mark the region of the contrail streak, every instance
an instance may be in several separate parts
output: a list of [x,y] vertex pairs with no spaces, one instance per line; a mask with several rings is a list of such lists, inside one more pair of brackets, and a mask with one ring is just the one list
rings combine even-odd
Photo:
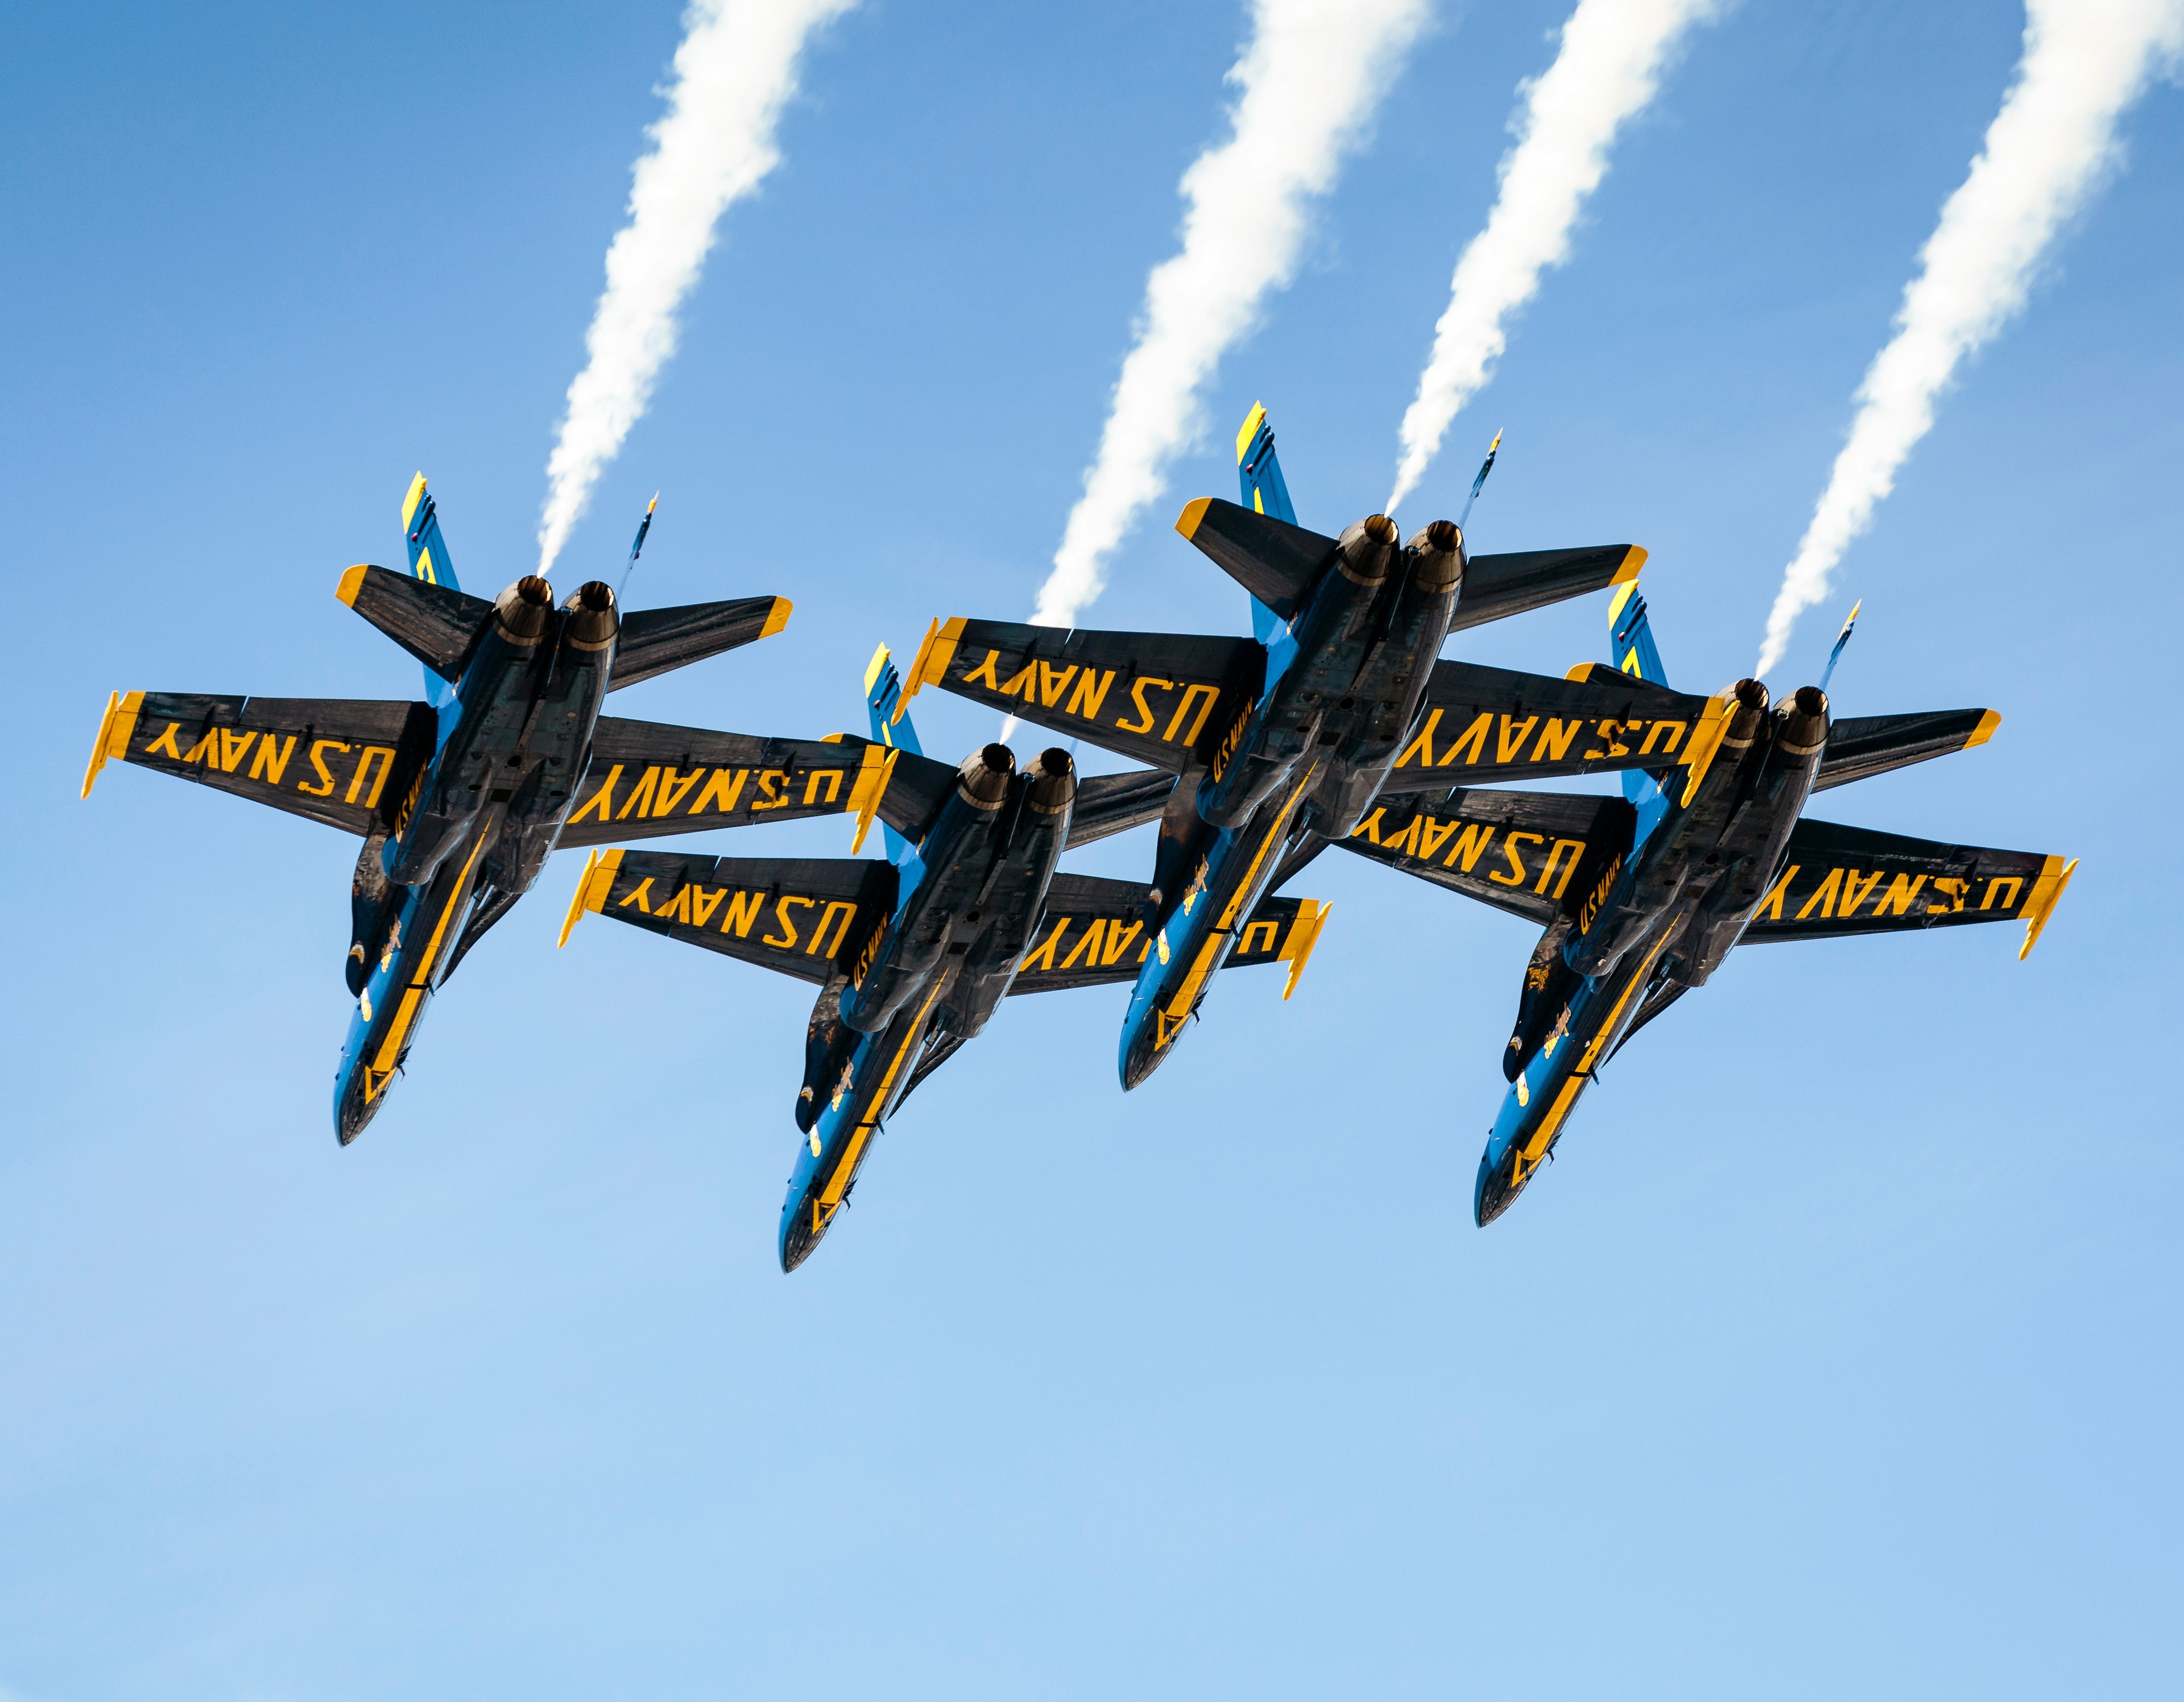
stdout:
[[1607,170],[1609,154],[1621,126],[1652,101],[1672,57],[1690,28],[1718,14],[1721,0],[1581,0],[1563,26],[1559,52],[1546,72],[1520,87],[1524,102],[1510,123],[1518,141],[1500,163],[1500,192],[1485,225],[1465,249],[1454,271],[1450,303],[1436,324],[1432,352],[1401,426],[1401,458],[1386,511],[1392,514],[1425,473],[1457,411],[1487,383],[1507,342],[1507,321],[1537,293],[1541,272],[1567,259],[1573,225]]
[[2051,240],[2120,157],[2114,126],[2159,69],[2184,48],[2184,0],[2030,0],[2019,71],[1964,180],[1945,204],[1897,314],[1895,335],[1872,362],[1855,397],[1858,411],[1770,613],[1754,675],[1763,675],[1781,662],[1797,615],[1828,595],[1830,573],[1849,544],[1865,529],[1911,450],[1932,425],[1936,398],[1964,360],[1998,334],[2020,310]]
[[676,350],[677,308],[698,280],[724,209],[755,191],[781,159],[774,138],[782,110],[797,92],[800,57],[814,31],[854,6],[856,0],[694,0],[685,15],[685,35],[675,54],[666,112],[647,131],[653,147],[636,163],[626,223],[605,256],[606,283],[586,337],[588,363],[571,384],[548,470],[549,486],[539,529],[541,575],[552,565],[587,506],[595,483],[646,409],[660,369]]
[[1374,105],[1427,17],[1429,0],[1253,0],[1254,31],[1227,79],[1241,91],[1230,113],[1231,136],[1199,155],[1179,185],[1186,207],[1180,250],[1150,271],[1134,345],[1122,367],[1098,449],[1031,617],[1037,623],[1069,626],[1104,587],[1106,563],[1147,505],[1164,490],[1168,461],[1194,440],[1201,425],[1200,392],[1225,352],[1257,324],[1266,295],[1292,280],[1309,227],[1312,203],[1331,188],[1348,153],[1360,142]]

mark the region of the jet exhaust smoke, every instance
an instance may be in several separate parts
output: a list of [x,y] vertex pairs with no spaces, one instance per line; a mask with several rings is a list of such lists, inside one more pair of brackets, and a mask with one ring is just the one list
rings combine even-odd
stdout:
[[1134,340],[1115,387],[1101,440],[1031,618],[1036,623],[1070,627],[1104,588],[1106,563],[1145,507],[1165,489],[1167,464],[1196,437],[1201,424],[1199,393],[1226,350],[1257,325],[1266,295],[1289,284],[1298,265],[1314,202],[1334,186],[1346,158],[1362,140],[1375,102],[1426,19],[1429,0],[1253,0],[1253,32],[1227,79],[1241,91],[1230,113],[1230,137],[1199,155],[1180,181],[1185,208],[1180,250],[1150,272]]
[[588,504],[596,481],[646,409],[659,373],[676,348],[677,309],[699,278],[724,209],[754,192],[780,160],[774,137],[783,108],[797,93],[800,57],[815,31],[854,6],[856,0],[692,0],[675,58],[666,113],[647,132],[654,146],[635,164],[627,222],[607,251],[605,286],[586,337],[588,363],[568,388],[566,410],[548,465],[549,486],[539,527],[541,574],[553,564]]
[[1507,320],[1537,293],[1541,272],[1567,259],[1572,227],[1607,169],[1609,153],[1622,125],[1651,103],[1674,53],[1691,26],[1716,16],[1721,0],[1581,0],[1563,28],[1560,51],[1546,73],[1520,86],[1524,102],[1510,122],[1518,141],[1499,164],[1500,190],[1485,225],[1464,250],[1453,273],[1451,302],[1437,323],[1432,352],[1400,428],[1401,457],[1386,508],[1391,513],[1412,490],[1438,451],[1455,414],[1490,379],[1492,366],[1507,345]]
[[1858,411],[1774,603],[1755,671],[1764,674],[1782,660],[1797,616],[1829,595],[1830,573],[1851,542],[1865,530],[1909,453],[1932,425],[1936,398],[1964,359],[1993,338],[2020,310],[2049,242],[2120,159],[2114,126],[2159,68],[2184,48],[2184,0],[2030,0],[2019,71],[1964,180],[1946,203],[1897,313],[1895,335],[1874,359],[1855,396]]

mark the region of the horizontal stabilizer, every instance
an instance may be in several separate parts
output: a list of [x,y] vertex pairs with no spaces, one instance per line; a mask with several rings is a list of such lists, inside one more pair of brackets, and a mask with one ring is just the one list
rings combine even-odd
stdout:
[[1337,548],[1337,541],[1281,520],[1219,498],[1199,498],[1184,507],[1175,529],[1284,620],[1292,620]]
[[1445,789],[1453,783],[1496,782],[1641,768],[1663,770],[1678,764],[1708,710],[1709,699],[1681,694],[1604,667],[1585,670],[1586,677],[1563,679],[1443,659],[1435,665],[1422,704],[1422,718],[1389,774],[1383,793]]
[[1252,640],[1195,635],[1094,631],[957,618],[933,625],[908,674],[906,694],[933,685],[1067,737],[1083,738],[1139,761],[1178,774],[1199,754],[1209,754],[1259,693],[1266,653]]
[[373,565],[361,565],[348,570],[337,587],[338,598],[442,678],[456,681],[493,608],[490,601],[445,585]]
[[921,764],[953,780],[953,770],[860,740],[770,738],[601,715],[596,725],[591,761],[558,843],[565,848],[846,813],[894,820],[884,795],[904,776],[903,765]]
[[84,782],[85,796],[107,759],[116,759],[160,770],[361,836],[393,825],[436,746],[437,717],[428,704],[398,701],[284,699],[259,697],[133,692],[111,697]]
[[1989,709],[1964,709],[1840,719],[1833,720],[1814,790],[1825,789],[1985,743],[2000,723],[1999,714]]
[[[1149,887],[1140,883],[1062,872],[1056,875],[1049,889],[1043,916],[1031,939],[1011,991],[1019,993],[1136,981],[1150,947],[1152,931],[1147,923]],[[1240,932],[1226,967],[1288,961],[1297,970],[1315,943],[1327,907],[1312,900],[1280,898],[1263,899]]]
[[1607,872],[1630,850],[1636,815],[1631,804],[1619,797],[1455,788],[1439,794],[1390,798],[1375,808],[1342,844],[1351,851],[1544,926],[1577,910]]
[[2028,951],[2076,865],[2057,855],[1956,845],[1805,818],[1792,831],[1778,876],[1742,937],[1742,943],[1819,938],[2020,920],[2027,926],[2022,956]]
[[1088,776],[1079,780],[1067,846],[1074,848],[1160,819],[1177,781],[1174,774],[1157,770],[1136,770],[1118,773]]
[[1460,631],[1636,579],[1648,553],[1636,546],[1616,545],[1526,552],[1482,554],[1468,558],[1451,631]]
[[892,863],[870,859],[720,859],[617,849],[596,854],[588,860],[562,932],[563,943],[581,915],[591,911],[811,982],[823,984],[838,971],[844,972],[895,906],[899,872]]
[[770,636],[785,628],[794,608],[788,598],[777,597],[760,597],[636,611],[622,617],[610,689],[622,687]]

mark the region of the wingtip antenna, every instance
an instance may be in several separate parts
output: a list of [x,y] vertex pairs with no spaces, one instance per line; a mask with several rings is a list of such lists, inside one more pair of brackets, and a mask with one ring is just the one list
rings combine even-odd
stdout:
[[1861,599],[1855,603],[1841,630],[1831,650],[1819,682],[1819,688],[1825,691],[1839,659],[1850,640],[1862,606]]
[[1468,521],[1469,514],[1482,490],[1493,467],[1503,435],[1503,428],[1497,428],[1480,468],[1476,476],[1457,525],[1460,531]]

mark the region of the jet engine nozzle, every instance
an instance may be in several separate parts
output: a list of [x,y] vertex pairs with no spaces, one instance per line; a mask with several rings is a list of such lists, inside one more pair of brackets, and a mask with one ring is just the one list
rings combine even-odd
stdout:
[[1776,745],[1786,756],[1802,758],[1812,755],[1825,747],[1828,737],[1827,696],[1820,688],[1809,686],[1799,688],[1777,712]]
[[1724,749],[1747,750],[1755,742],[1770,701],[1767,687],[1757,681],[1747,677],[1736,682],[1729,691],[1736,705],[1720,744]]
[[594,581],[582,584],[567,604],[568,619],[565,636],[567,645],[587,652],[603,650],[618,637],[619,618],[614,591],[604,581]]
[[1013,751],[1005,744],[992,742],[966,758],[959,769],[958,791],[964,801],[982,812],[998,809],[1008,796],[1011,779],[1016,770]]
[[549,581],[538,576],[526,576],[502,592],[494,603],[495,620],[503,636],[511,642],[526,645],[537,642],[547,627],[552,612],[554,595]]
[[1411,537],[1406,548],[1412,559],[1412,582],[1421,592],[1436,595],[1454,589],[1462,581],[1465,563],[1462,531],[1453,523],[1441,519],[1432,523]]
[[1070,753],[1059,748],[1050,748],[1041,754],[1026,772],[1030,783],[1027,803],[1036,814],[1048,815],[1057,814],[1072,804],[1078,784]]
[[1344,576],[1358,587],[1376,586],[1384,580],[1398,535],[1394,522],[1384,514],[1374,514],[1346,529],[1338,540],[1337,562]]

